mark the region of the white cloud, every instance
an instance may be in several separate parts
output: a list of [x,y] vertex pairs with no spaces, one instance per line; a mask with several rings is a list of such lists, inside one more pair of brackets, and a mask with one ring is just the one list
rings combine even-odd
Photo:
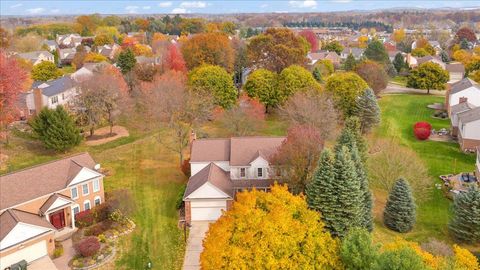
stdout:
[[172,6],[172,2],[160,2],[158,5],[158,6],[163,8]]
[[126,6],[125,9],[127,12],[131,14],[136,13],[138,12],[139,6]]
[[198,1],[193,1],[191,2],[182,2],[180,5],[180,7],[185,8],[205,8],[207,6],[206,2]]
[[309,8],[316,7],[317,5],[317,1],[310,0],[307,0],[303,1],[289,1],[289,4],[294,7],[299,8]]
[[188,11],[184,8],[175,8],[169,13],[176,14],[181,14],[188,13]]
[[39,14],[45,12],[45,9],[43,8],[33,8],[25,10],[28,12],[26,13],[33,14]]
[[340,3],[349,3],[352,1],[350,0],[334,0],[331,2]]
[[264,8],[268,7],[268,4],[263,4],[259,7]]
[[12,8],[17,8],[23,6],[23,4],[22,3],[19,3],[15,4],[9,7]]
[[52,13],[59,13],[60,11],[60,9],[53,9],[49,11]]
[[142,9],[147,10],[151,9],[151,7],[149,6],[143,6]]

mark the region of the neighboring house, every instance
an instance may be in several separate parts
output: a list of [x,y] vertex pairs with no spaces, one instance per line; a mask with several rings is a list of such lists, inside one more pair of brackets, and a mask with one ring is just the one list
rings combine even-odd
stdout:
[[74,58],[76,53],[76,49],[74,48],[66,48],[62,49],[58,49],[59,61],[61,65],[70,65],[72,62]]
[[104,61],[103,62],[97,63],[84,63],[82,67],[73,73],[71,74],[71,78],[76,82],[82,82],[91,77],[95,71],[97,71],[108,66],[113,66],[109,63]]
[[458,118],[458,139],[460,146],[463,151],[475,151],[480,145],[480,107],[476,107],[474,108],[457,114]]
[[450,112],[449,116],[451,121],[452,131],[452,136],[456,137],[457,135],[458,137],[458,114],[472,109],[476,107],[465,99],[462,99],[460,103],[455,105],[450,108],[449,112]]
[[480,86],[472,80],[468,78],[465,78],[455,83],[451,84],[446,93],[445,107],[446,107],[449,114],[451,113],[451,107],[458,104],[462,101],[467,101],[476,107],[480,107]]
[[341,52],[340,57],[343,60],[345,60],[348,56],[351,53],[356,60],[358,60],[363,56],[364,50],[365,49],[353,47],[346,47],[348,48],[343,48],[345,49]]
[[45,40],[42,42],[42,46],[47,46],[50,52],[51,51],[55,51],[58,47],[58,45],[55,40]]
[[55,40],[58,45],[63,47],[74,48],[81,44],[81,43],[83,39],[79,34],[66,34],[64,35],[57,35],[56,40]]
[[285,137],[233,137],[229,139],[204,139],[194,140],[191,147],[191,157],[190,161],[191,173],[183,199],[185,203],[185,218],[187,223],[204,220],[217,220],[221,215],[223,210],[229,209],[235,197],[235,193],[247,189],[254,188],[267,191],[273,183],[272,169],[268,161],[286,139]]
[[428,55],[423,57],[417,58],[417,64],[418,66],[424,63],[429,62],[435,63],[439,65],[444,69],[446,68],[446,65],[439,57],[435,56]]
[[69,76],[64,76],[57,79],[45,82],[35,82],[32,86],[32,90],[28,91],[26,97],[26,105],[28,109],[29,115],[37,114],[42,108],[47,107],[51,109],[55,108],[59,105],[68,105],[73,99],[77,94],[75,86],[75,81]]
[[392,62],[395,58],[395,56],[399,53],[403,55],[405,54],[400,51],[396,50],[394,51],[387,51],[388,56],[390,61]]
[[160,65],[161,63],[161,58],[159,57],[149,57],[145,56],[141,55],[143,56],[137,56],[135,57],[136,61],[138,64],[155,65]]
[[1,189],[0,204],[0,269],[4,269],[24,259],[29,263],[47,255],[52,255],[55,247],[54,240],[75,230],[75,214],[84,211],[104,202],[103,174],[98,171],[99,167],[88,153],[84,153],[31,167],[0,176],[0,185]]
[[307,57],[310,61],[310,63],[309,64],[313,66],[317,61],[326,59],[331,61],[334,65],[338,66],[340,63],[340,56],[335,53],[336,52],[324,51],[318,51],[320,52],[309,53],[308,52]]
[[397,51],[396,45],[394,43],[390,42],[384,42],[383,44],[386,51],[388,52]]
[[115,56],[118,51],[119,51],[120,47],[120,46],[114,43],[113,45],[105,45],[97,47],[97,52],[102,55],[106,57],[111,60],[114,59]]
[[47,51],[43,50],[44,51],[36,51],[18,54],[17,56],[30,62],[34,65],[36,65],[44,61],[55,63],[54,56],[54,55]]
[[454,83],[459,81],[463,79],[465,74],[465,68],[463,64],[461,63],[448,63],[450,64],[446,64],[446,68],[445,68],[449,73],[449,79],[448,83]]

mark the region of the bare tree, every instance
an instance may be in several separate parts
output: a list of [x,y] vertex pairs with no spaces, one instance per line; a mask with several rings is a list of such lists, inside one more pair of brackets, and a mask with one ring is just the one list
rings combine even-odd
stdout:
[[286,103],[279,108],[279,112],[283,119],[287,121],[292,125],[310,125],[317,129],[324,140],[329,139],[333,137],[338,123],[338,113],[335,108],[333,102],[326,93],[320,93],[316,90],[309,90],[305,92],[298,92],[288,99]]
[[258,100],[250,98],[245,95],[241,95],[238,104],[232,108],[224,112],[220,119],[221,125],[233,135],[238,136],[242,136],[253,135],[264,124],[265,116],[265,106],[261,104]]

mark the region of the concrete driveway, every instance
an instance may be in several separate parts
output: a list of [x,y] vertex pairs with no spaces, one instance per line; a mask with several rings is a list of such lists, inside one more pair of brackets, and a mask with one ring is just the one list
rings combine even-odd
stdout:
[[208,230],[210,222],[206,221],[195,221],[197,222],[192,222],[188,238],[184,262],[183,266],[183,270],[196,270],[200,269],[200,254],[203,250],[202,242],[205,235]]
[[45,256],[41,258],[37,260],[36,260],[28,265],[28,270],[58,270],[58,269],[52,261],[49,256]]

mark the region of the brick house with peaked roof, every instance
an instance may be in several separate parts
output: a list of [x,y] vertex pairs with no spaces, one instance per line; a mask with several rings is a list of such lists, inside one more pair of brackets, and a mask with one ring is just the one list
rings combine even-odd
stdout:
[[83,153],[27,168],[0,176],[0,270],[25,259],[29,263],[44,256],[52,255],[54,248],[54,240],[59,237],[75,230],[75,214],[84,211],[104,202],[103,174],[98,171],[99,167],[88,153]]
[[269,161],[285,140],[285,137],[233,137],[225,139],[201,139],[192,141],[190,162],[191,174],[183,199],[185,203],[185,217],[187,224],[193,221],[216,220],[221,216],[223,210],[229,209],[235,197],[236,192],[254,188],[267,191],[274,182],[275,177]]

